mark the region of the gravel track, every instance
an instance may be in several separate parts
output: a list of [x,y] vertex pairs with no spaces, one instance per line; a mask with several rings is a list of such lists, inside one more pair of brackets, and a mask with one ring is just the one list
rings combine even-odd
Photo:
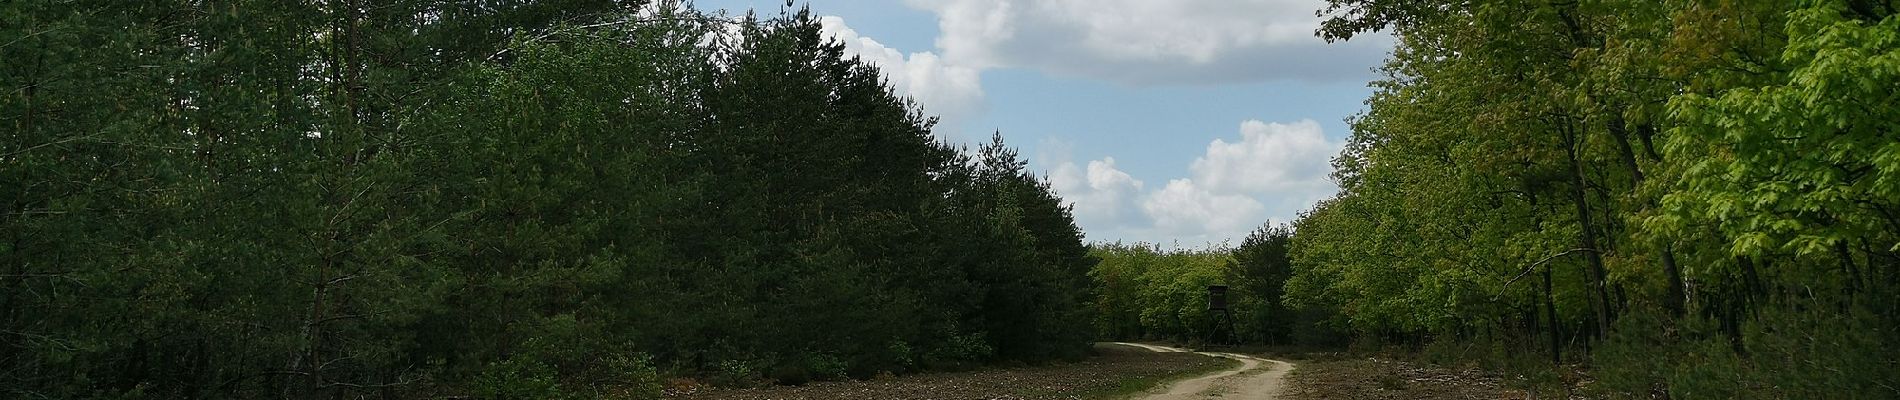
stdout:
[[666,397],[670,400],[721,400],[868,399],[999,400],[1003,399],[1042,400],[1099,398],[1102,392],[1112,392],[1129,382],[1158,380],[1184,372],[1219,368],[1228,361],[1181,351],[1156,352],[1141,346],[1097,344],[1097,356],[1081,362],[992,369],[964,372],[928,373],[862,381],[816,382],[800,386],[769,386],[747,389],[717,389],[698,386],[672,388]]
[[[1293,364],[1282,361],[1266,359],[1236,353],[1194,352],[1204,356],[1234,359],[1243,363],[1240,367],[1178,382],[1159,392],[1143,397],[1144,400],[1183,400],[1220,398],[1225,399],[1276,399],[1283,391],[1284,376],[1294,368]],[[1115,343],[1157,352],[1178,353],[1190,352],[1186,349],[1135,343]]]

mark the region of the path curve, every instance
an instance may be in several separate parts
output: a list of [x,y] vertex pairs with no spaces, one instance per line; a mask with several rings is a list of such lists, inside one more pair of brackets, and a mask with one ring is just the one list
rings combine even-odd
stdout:
[[[1146,400],[1230,399],[1274,399],[1280,394],[1285,374],[1295,368],[1293,363],[1232,353],[1194,352],[1202,355],[1240,360],[1243,366],[1177,382],[1163,390],[1140,398]],[[1141,348],[1157,352],[1189,352],[1189,350],[1171,347],[1136,343],[1114,342],[1116,344]]]

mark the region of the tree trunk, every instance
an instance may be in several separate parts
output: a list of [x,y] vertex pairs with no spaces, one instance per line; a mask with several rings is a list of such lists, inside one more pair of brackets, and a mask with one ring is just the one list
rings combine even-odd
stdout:
[[1857,294],[1861,280],[1861,274],[1853,259],[1852,253],[1847,246],[1845,241],[1839,241],[1835,243],[1834,249],[1837,255],[1841,260],[1841,264],[1847,274],[1847,284],[1845,288],[1850,299]]
[[1730,299],[1723,311],[1720,325],[1729,338],[1732,351],[1738,354],[1746,354],[1746,349],[1742,337],[1742,333],[1740,329],[1740,319],[1745,302],[1745,300],[1739,299]]
[[1607,276],[1599,251],[1598,242],[1596,237],[1597,227],[1592,220],[1585,192],[1587,186],[1580,157],[1581,140],[1572,123],[1566,118],[1561,127],[1570,166],[1569,171],[1572,179],[1571,196],[1576,209],[1580,232],[1581,247],[1590,250],[1585,255],[1592,281],[1590,286],[1597,296],[1597,328],[1600,334],[1607,334],[1613,317],[1613,312],[1605,283]]
[[1741,256],[1736,258],[1744,273],[1746,296],[1747,304],[1751,305],[1765,295],[1766,290],[1761,280],[1756,264],[1751,257]]
[[1606,125],[1608,131],[1617,145],[1621,162],[1630,171],[1632,188],[1638,187],[1645,178],[1637,162],[1633,147],[1628,139],[1629,134],[1624,119],[1619,115],[1613,115]]
[[[1685,313],[1685,304],[1684,285],[1672,244],[1664,246],[1661,251],[1662,265],[1668,281],[1668,298],[1663,302],[1673,316],[1680,317]],[[1616,114],[1607,124],[1608,130],[1618,146],[1619,153],[1622,163],[1630,170],[1632,188],[1638,188],[1646,178],[1640,168],[1632,145],[1629,140],[1630,133],[1623,118]],[[1636,128],[1636,132],[1652,161],[1660,161],[1660,156],[1656,153],[1650,138],[1653,134],[1654,128],[1647,124],[1639,124]]]
[[1639,124],[1635,132],[1637,137],[1643,145],[1647,156],[1653,161],[1661,161],[1661,157],[1654,143],[1653,138],[1656,132],[1653,125],[1647,124]]
[[1550,266],[1546,265],[1542,273],[1544,306],[1548,321],[1551,356],[1554,365],[1561,364],[1561,328],[1554,304],[1554,300],[1552,292],[1552,277]]
[[1674,244],[1665,245],[1662,254],[1664,271],[1668,280],[1668,297],[1664,303],[1674,317],[1682,317],[1686,311],[1686,302],[1685,285],[1673,249]]

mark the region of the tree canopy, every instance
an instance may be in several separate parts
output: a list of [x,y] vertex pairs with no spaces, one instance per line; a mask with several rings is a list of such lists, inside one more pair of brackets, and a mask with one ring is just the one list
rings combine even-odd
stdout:
[[1334,308],[1361,334],[1499,343],[1545,352],[1553,360],[1592,360],[1608,390],[1628,395],[1655,391],[1681,397],[1886,397],[1896,395],[1894,377],[1857,371],[1889,370],[1900,356],[1900,296],[1900,235],[1896,111],[1900,109],[1900,18],[1892,1],[1481,1],[1333,0],[1319,35],[1337,41],[1384,28],[1399,40],[1365,113],[1353,119],[1351,143],[1336,162],[1340,195],[1321,203],[1297,222],[1291,248],[1294,273],[1285,288],[1289,306]]
[[878,70],[822,36],[815,16],[804,10],[732,18],[665,3],[583,0],[502,2],[408,0],[379,2],[7,2],[0,9],[0,113],[7,130],[0,146],[0,365],[0,396],[27,398],[150,398],[476,395],[490,399],[657,395],[660,374],[700,376],[735,386],[765,380],[787,383],[970,366],[993,361],[1071,359],[1087,352],[1086,271],[1094,264],[1067,209],[1000,139],[972,152],[933,137],[933,119],[886,85]]

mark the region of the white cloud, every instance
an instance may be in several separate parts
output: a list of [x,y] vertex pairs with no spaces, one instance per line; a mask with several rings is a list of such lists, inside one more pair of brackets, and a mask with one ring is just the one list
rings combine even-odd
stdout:
[[1154,220],[1155,228],[1161,231],[1195,237],[1226,237],[1228,233],[1245,231],[1256,225],[1265,208],[1263,204],[1249,196],[1236,194],[1217,194],[1200,187],[1192,179],[1173,179],[1164,188],[1149,195],[1142,205],[1145,212]]
[[879,66],[884,76],[898,93],[909,96],[921,105],[926,114],[940,116],[941,131],[956,132],[960,124],[982,110],[983,96],[979,72],[976,68],[947,63],[934,52],[913,52],[906,55],[875,40],[861,35],[849,27],[840,16],[821,16],[820,23],[823,34],[844,44],[847,55],[855,55],[868,62]]
[[1270,123],[1250,119],[1240,124],[1241,141],[1230,143],[1221,138],[1209,143],[1205,154],[1194,161],[1191,167],[1196,181],[1211,190],[1222,193],[1291,194],[1321,191],[1329,193],[1337,189],[1328,177],[1331,161],[1343,144],[1327,140],[1317,121],[1303,120],[1290,124]]
[[1085,169],[1072,162],[1062,162],[1049,175],[1051,185],[1073,209],[1079,223],[1092,226],[1111,226],[1126,225],[1134,222],[1130,218],[1139,216],[1128,211],[1144,187],[1144,183],[1116,167],[1114,157],[1109,157],[1102,160],[1089,161]]
[[1290,221],[1301,210],[1337,192],[1337,187],[1330,179],[1330,161],[1344,145],[1325,137],[1319,124],[1309,119],[1287,124],[1247,120],[1239,125],[1239,141],[1230,142],[1223,138],[1214,139],[1191,165],[1192,179],[1175,179],[1164,189],[1152,195],[1143,205],[1149,214],[1155,218],[1157,228],[1186,235],[1199,235],[1209,241],[1236,240],[1267,220]]
[[[1316,121],[1303,120],[1287,124],[1250,120],[1239,124],[1239,139],[1215,138],[1190,167],[1192,177],[1172,179],[1161,188],[1146,191],[1142,181],[1117,168],[1113,157],[1088,162],[1086,168],[1071,162],[1061,162],[1050,174],[1051,184],[1064,199],[1074,206],[1078,222],[1097,239],[1174,243],[1191,246],[1236,241],[1254,228],[1268,221],[1290,222],[1298,212],[1337,192],[1336,185],[1329,179],[1331,161],[1343,144],[1326,138]],[[1067,153],[1066,142],[1045,140],[1045,144],[1056,145],[1056,152]]]
[[1314,13],[1326,4],[1322,0],[909,0],[910,5],[938,14],[940,34],[936,43],[945,58],[976,68],[1030,67],[1062,75],[1079,76],[1136,84],[1195,83],[1221,83],[1275,79],[1328,80],[1356,80],[1374,77],[1369,68],[1377,65],[1393,41],[1384,35],[1366,35],[1351,42],[1328,44],[1312,34],[1321,21]]

